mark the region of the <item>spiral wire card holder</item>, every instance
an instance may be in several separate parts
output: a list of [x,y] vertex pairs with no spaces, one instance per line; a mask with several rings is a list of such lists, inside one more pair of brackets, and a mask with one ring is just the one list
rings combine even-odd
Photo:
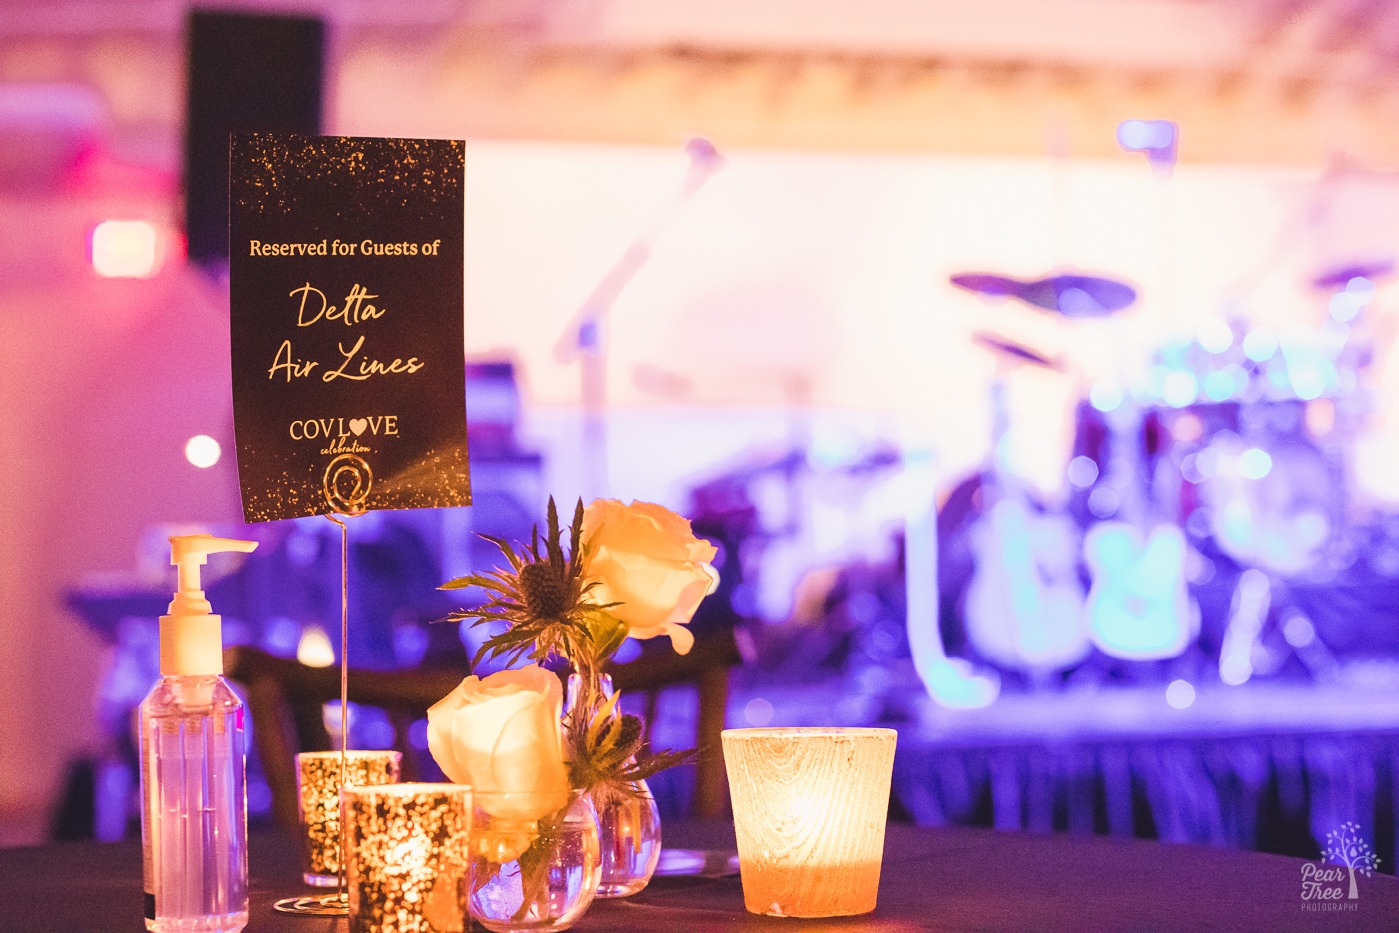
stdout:
[[[330,511],[325,517],[340,527],[341,548],[340,755],[340,786],[344,787],[347,768],[346,757],[348,737],[347,655],[348,645],[348,525],[341,516],[352,517],[364,514],[373,478],[372,470],[366,460],[351,454],[342,454],[330,462],[323,476],[323,493]],[[276,901],[273,908],[279,912],[304,916],[339,917],[348,916],[348,897],[346,888],[344,851],[338,860],[338,881],[336,893],[286,898]]]

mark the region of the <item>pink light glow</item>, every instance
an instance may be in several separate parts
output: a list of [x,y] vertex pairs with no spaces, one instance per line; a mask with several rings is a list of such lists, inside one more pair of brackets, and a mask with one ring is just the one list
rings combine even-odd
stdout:
[[142,221],[120,221],[111,220],[101,222],[93,228],[90,240],[92,266],[99,276],[110,278],[147,278],[154,274],[159,264],[159,240],[156,229],[149,223]]

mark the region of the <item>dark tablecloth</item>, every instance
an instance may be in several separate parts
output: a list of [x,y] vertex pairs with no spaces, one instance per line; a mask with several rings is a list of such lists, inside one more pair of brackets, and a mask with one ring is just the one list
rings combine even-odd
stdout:
[[[1070,931],[1074,933],[1211,930],[1267,933],[1399,930],[1399,879],[1379,874],[1358,879],[1358,898],[1331,910],[1310,910],[1302,895],[1303,860],[1244,851],[1099,837],[1000,832],[977,829],[920,829],[891,824],[888,831],[878,907],[872,915],[838,920],[808,921],[759,917],[744,912],[739,878],[665,877],[628,900],[596,902],[575,929],[587,933],[659,933],[802,930],[947,931]],[[141,856],[138,843],[65,843],[37,848],[0,850],[0,931],[7,933],[98,933],[142,930]],[[301,893],[297,842],[282,835],[255,834],[250,841],[252,885],[249,933],[341,933],[345,921],[284,916],[271,910],[275,899]],[[732,825],[671,824],[665,828],[666,845],[685,848],[721,849],[733,847]]]

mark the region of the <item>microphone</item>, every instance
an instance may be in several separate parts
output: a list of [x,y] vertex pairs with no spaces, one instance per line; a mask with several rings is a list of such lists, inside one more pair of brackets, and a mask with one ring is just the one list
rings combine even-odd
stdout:
[[709,141],[701,137],[692,137],[684,144],[684,151],[691,161],[681,189],[672,203],[665,210],[666,214],[678,211],[681,205],[692,197],[724,163],[725,159]]
[[691,159],[695,167],[701,167],[712,171],[722,165],[724,158],[708,140],[700,137],[692,137],[685,143],[684,150]]

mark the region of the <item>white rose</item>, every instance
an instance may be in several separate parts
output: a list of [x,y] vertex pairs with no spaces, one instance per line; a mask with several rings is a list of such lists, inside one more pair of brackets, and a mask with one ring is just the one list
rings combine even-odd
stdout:
[[508,797],[489,798],[493,817],[532,821],[564,808],[570,799],[570,787],[564,762],[561,723],[562,688],[558,677],[537,665],[494,673],[482,679],[474,675],[466,677],[449,695],[428,709],[428,743],[431,754],[450,781],[471,785],[478,793],[515,792]]
[[619,603],[608,611],[627,625],[630,636],[643,639],[668,634],[677,653],[687,653],[695,640],[686,626],[702,599],[717,584],[717,575],[709,564],[718,551],[711,543],[694,537],[688,520],[661,506],[638,501],[626,506],[616,500],[595,500],[585,508],[582,534],[586,550],[582,573],[585,583],[597,581],[588,598],[597,604]]

